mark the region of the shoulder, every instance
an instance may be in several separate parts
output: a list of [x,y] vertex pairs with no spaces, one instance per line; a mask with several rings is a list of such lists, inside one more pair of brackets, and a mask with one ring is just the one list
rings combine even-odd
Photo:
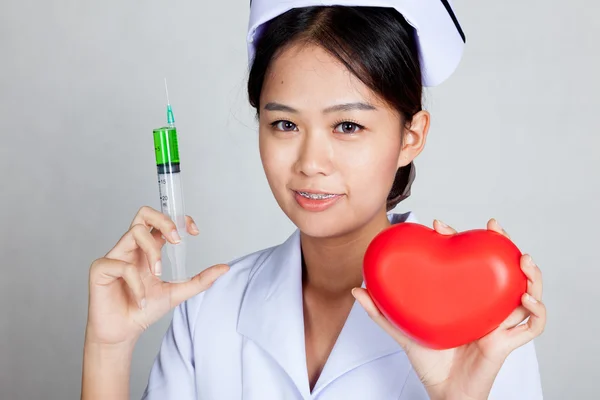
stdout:
[[278,249],[282,244],[279,244],[250,253],[227,262],[230,270],[219,278],[209,289],[191,298],[179,305],[177,311],[184,315],[190,330],[190,334],[194,334],[196,321],[201,313],[203,308],[210,308],[215,311],[220,312],[225,312],[229,308],[233,311],[238,308],[248,284],[252,278],[274,251]]
[[279,244],[253,252],[238,258],[232,260],[227,263],[231,269],[216,281],[210,289],[212,291],[229,290],[241,286],[245,287],[255,274],[270,257],[270,255],[283,245]]
[[[194,376],[190,374],[198,365],[199,361],[208,354],[216,359],[224,359],[228,356],[234,358],[240,342],[237,332],[237,325],[241,303],[249,283],[256,272],[280,245],[260,250],[228,262],[230,270],[215,281],[210,288],[175,307],[170,325],[163,339],[159,353],[152,368],[149,381],[143,399],[190,398],[195,397]],[[195,346],[195,343],[210,343],[210,347]]]

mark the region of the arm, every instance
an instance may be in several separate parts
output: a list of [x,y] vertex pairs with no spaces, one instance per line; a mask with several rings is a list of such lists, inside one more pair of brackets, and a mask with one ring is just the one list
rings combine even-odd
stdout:
[[133,345],[114,347],[96,344],[85,343],[84,350],[81,400],[109,399],[118,400],[129,400],[129,384],[130,368],[133,350]]
[[204,294],[200,294],[191,300],[175,308],[172,321],[164,337],[158,354],[151,370],[147,386],[142,397],[143,400],[174,399],[186,400],[191,399],[196,399],[193,332],[195,319]]
[[[82,400],[106,399],[119,400],[129,398],[129,377],[132,355],[136,341],[145,330],[172,309],[210,287],[218,278],[230,269],[225,265],[216,265],[206,269],[184,283],[164,282],[158,277],[161,273],[161,250],[167,239],[173,244],[179,243],[171,233],[178,228],[166,215],[148,207],[142,207],[134,219],[129,229],[105,256],[92,262],[89,275],[89,291],[88,318],[85,336],[81,396]],[[187,309],[185,305],[176,312],[172,336],[177,336],[179,331],[186,332],[186,321],[181,322]],[[190,234],[197,235],[198,231],[192,228],[193,219],[186,217],[187,227]]]

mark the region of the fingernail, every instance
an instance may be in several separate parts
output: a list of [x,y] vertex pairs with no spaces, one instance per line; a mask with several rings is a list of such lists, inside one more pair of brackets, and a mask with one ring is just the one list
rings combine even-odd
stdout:
[[181,238],[177,231],[178,230],[173,230],[171,234],[172,239],[177,243],[179,243],[181,240]]
[[144,310],[146,307],[146,300],[147,299],[143,298],[140,303],[140,309]]
[[156,276],[160,276],[162,273],[162,263],[160,259],[155,265],[155,274]]
[[498,220],[494,219],[494,220],[496,224],[500,230],[504,230],[500,224],[499,224]]
[[534,297],[529,294],[528,293],[527,297],[530,302],[534,304],[538,302]]
[[444,227],[448,228],[449,226],[445,223],[442,221],[438,220],[439,223]]
[[199,230],[197,226],[193,221],[191,224],[191,227],[192,231],[197,232],[199,232]]
[[525,264],[528,268],[529,267],[535,266],[535,263],[532,258],[528,253],[526,256],[525,254]]

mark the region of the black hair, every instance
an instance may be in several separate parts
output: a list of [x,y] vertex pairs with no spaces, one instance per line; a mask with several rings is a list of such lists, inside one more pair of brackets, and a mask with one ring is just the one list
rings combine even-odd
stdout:
[[[413,29],[399,12],[391,8],[373,7],[315,6],[292,9],[270,21],[256,40],[255,56],[249,73],[248,90],[250,104],[259,112],[259,100],[265,77],[274,58],[288,47],[299,42],[318,45],[333,55],[352,73],[368,87],[380,96],[399,112],[405,127],[411,123],[413,115],[422,110],[422,78],[418,48]],[[415,175],[414,164],[410,164],[398,170],[385,207],[389,211],[410,194],[410,186]]]

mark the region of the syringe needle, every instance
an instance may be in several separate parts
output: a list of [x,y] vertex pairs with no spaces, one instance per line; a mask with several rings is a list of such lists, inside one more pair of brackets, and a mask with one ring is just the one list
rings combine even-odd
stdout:
[[170,104],[168,90],[167,84],[167,80],[165,76],[164,80],[165,84],[166,95],[167,97],[167,104]]
[[167,99],[167,121],[170,127],[174,127],[175,123],[171,105],[170,104],[166,76],[164,79],[165,83],[165,87]]

